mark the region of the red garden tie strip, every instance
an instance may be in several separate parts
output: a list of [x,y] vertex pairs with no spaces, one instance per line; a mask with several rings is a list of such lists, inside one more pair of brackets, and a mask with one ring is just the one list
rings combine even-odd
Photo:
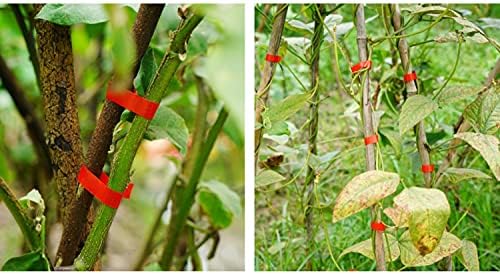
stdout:
[[378,142],[378,136],[376,135],[370,135],[372,136],[368,136],[364,138],[364,142],[366,146],[367,145],[374,144]]
[[131,91],[126,90],[122,91],[116,91],[109,88],[108,89],[106,97],[109,101],[111,101],[136,114],[143,117],[148,120],[151,120],[154,116],[159,106],[159,104],[155,102],[151,101],[140,96],[136,93]]
[[[129,183],[126,188],[122,194],[123,198],[128,199],[130,198],[131,193],[134,186],[134,184],[133,183]],[[106,185],[108,184],[109,180],[108,174],[107,176],[106,173],[102,172],[99,178],[103,184],[104,183]]]
[[106,180],[102,181],[93,174],[87,167],[83,165],[80,170],[77,179],[82,186],[93,195],[100,201],[106,205],[112,208],[117,209],[123,197],[128,199],[130,197],[130,193],[133,187],[133,184],[129,184],[123,194],[111,189],[106,185],[108,180],[107,176],[103,172],[100,177]]
[[281,60],[282,59],[281,56],[277,55],[273,55],[268,53],[269,54],[266,54],[265,60],[273,63],[279,63]]
[[432,173],[434,170],[434,165],[430,164],[428,165],[422,165],[421,168],[422,172],[425,173]]
[[351,68],[351,72],[354,73],[355,73],[362,69],[370,69],[372,64],[371,60],[366,60],[352,66]]
[[411,71],[413,72],[404,75],[403,78],[404,82],[407,83],[413,81],[415,81],[417,79],[417,75],[415,71]]
[[375,231],[381,231],[381,232],[385,231],[386,227],[384,223],[380,222],[372,222],[371,225],[371,229]]

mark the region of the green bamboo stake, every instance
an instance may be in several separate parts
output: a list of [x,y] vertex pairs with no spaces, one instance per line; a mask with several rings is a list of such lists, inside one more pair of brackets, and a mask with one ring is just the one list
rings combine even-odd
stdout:
[[[162,99],[167,88],[177,69],[184,58],[186,53],[186,45],[193,31],[203,18],[202,15],[193,14],[192,16],[180,23],[174,34],[170,47],[165,56],[156,75],[145,96],[150,101],[158,102]],[[150,121],[140,116],[135,116],[129,131],[115,157],[113,163],[108,186],[112,189],[122,193],[125,189],[130,176],[129,174],[135,155]],[[117,210],[104,205],[100,205],[97,211],[96,219],[82,251],[75,261],[74,265],[76,270],[90,270],[96,262],[113,219]]]

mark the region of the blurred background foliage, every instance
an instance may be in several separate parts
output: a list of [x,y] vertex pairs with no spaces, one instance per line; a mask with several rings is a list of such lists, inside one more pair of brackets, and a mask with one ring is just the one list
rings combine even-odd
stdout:
[[[340,88],[335,73],[334,49],[331,36],[326,31],[320,54],[320,72],[318,89],[320,93],[318,147],[321,175],[317,187],[321,209],[314,209],[315,244],[307,242],[300,194],[306,174],[308,104],[287,120],[284,126],[265,133],[259,159],[261,167],[267,165],[285,177],[270,184],[257,185],[255,198],[256,212],[255,266],[257,270],[300,270],[311,260],[313,270],[337,270],[329,256],[321,219],[326,222],[335,258],[346,248],[370,237],[369,211],[365,210],[338,223],[332,224],[332,205],[339,192],[350,179],[365,170],[365,153],[362,141],[362,124],[357,103]],[[423,185],[420,160],[415,147],[415,136],[410,133],[399,137],[397,121],[403,100],[404,87],[401,68],[391,70],[394,59],[399,63],[399,53],[392,59],[390,42],[386,40],[375,48],[372,53],[371,86],[372,95],[377,90],[388,95],[378,97],[379,110],[383,111],[380,121],[380,131],[398,137],[394,146],[383,134],[380,146],[385,170],[397,172],[407,187]],[[447,194],[452,212],[448,223],[451,228],[459,222],[453,233],[462,239],[471,240],[477,245],[481,270],[499,270],[500,206],[499,186],[493,176],[488,180],[465,180],[455,184],[447,182],[438,187]],[[310,91],[310,42],[313,26],[310,4],[293,4],[289,6],[280,52],[284,59],[277,67],[270,90],[269,107],[288,96]],[[461,30],[464,26],[446,18],[428,31],[406,38],[411,46],[411,61],[418,75],[420,92],[427,95],[436,91],[450,74],[456,59],[457,42],[437,43],[438,37]],[[447,87],[480,89],[500,56],[499,52],[490,43],[479,43],[466,39],[462,46],[457,69]],[[353,24],[355,4],[327,4],[325,10],[335,11],[324,21],[331,29],[335,25],[338,42],[348,59],[339,52],[339,66],[343,83],[351,83],[350,66],[358,63],[356,32]],[[453,128],[465,107],[474,100],[475,96],[470,97],[441,107],[426,119],[426,135],[432,150],[432,160],[437,168],[448,151],[447,143],[453,138]],[[454,4],[448,6],[480,27],[490,37],[498,40],[500,36],[500,4]],[[259,82],[269,41],[276,5],[258,4],[255,8],[256,49],[255,80],[256,89]],[[386,35],[379,5],[364,5],[368,38],[373,40]],[[342,269],[375,270],[375,262],[359,254],[350,253],[338,261]],[[465,155],[461,165],[491,174],[487,164],[478,153],[462,145],[457,152]],[[405,32],[411,33],[426,27],[437,17],[425,16],[413,18],[416,23]],[[406,22],[417,5],[400,5]],[[411,270],[437,270],[436,265],[408,269]],[[454,258],[454,270],[464,270],[463,266]],[[395,271],[403,266],[399,261],[389,268]],[[385,207],[392,202],[390,197],[384,201]],[[312,252],[305,254],[307,244]],[[397,109],[390,109],[387,100]],[[402,183],[396,193],[403,189]],[[499,136],[498,127],[494,135]],[[466,211],[466,217],[459,221]]]
[[[183,118],[191,134],[197,102],[197,94],[194,76],[200,76],[212,89],[219,102],[224,102],[230,111],[229,119],[224,126],[224,132],[218,138],[202,177],[203,181],[216,180],[224,183],[240,195],[243,207],[244,187],[243,81],[244,44],[243,39],[243,5],[197,5],[206,14],[206,18],[195,31],[189,43],[187,58],[177,73],[161,103],[172,109]],[[110,230],[107,252],[104,258],[104,269],[113,270],[130,269],[139,254],[156,212],[163,202],[167,190],[182,161],[182,156],[174,145],[166,139],[150,141],[144,140],[136,156],[132,170],[132,179],[136,185],[131,199],[122,205]],[[82,142],[86,151],[100,110],[104,101],[107,84],[117,65],[126,63],[113,45],[126,44],[126,36],[120,37],[116,35],[114,25],[107,21],[87,24],[76,24],[71,27],[77,94],[77,100]],[[0,176],[6,180],[20,197],[35,186],[37,158],[23,122],[11,98],[0,81]],[[41,97],[36,78],[23,37],[10,6],[0,3],[0,51],[22,87],[29,101],[35,106],[38,119],[43,122]],[[221,232],[221,242],[216,257],[208,263],[208,269],[243,270],[244,250],[243,216],[237,216],[230,227]],[[152,40],[148,54],[149,67],[141,67],[141,73],[155,74],[152,68],[157,67],[169,45],[169,36],[179,23],[177,11],[180,5],[166,5]],[[22,254],[22,237],[14,221],[4,206],[0,206],[0,266],[11,256]],[[139,5],[117,5],[113,7],[102,5],[81,5],[83,12],[95,12],[97,17],[102,12],[118,10],[125,19],[123,28],[131,31]],[[51,234],[50,256],[54,255],[61,229],[58,224]],[[213,124],[220,104],[210,109],[207,120]],[[165,228],[161,228],[157,239],[164,239],[169,210],[163,218]],[[143,93],[145,88],[138,77],[135,82],[138,92]],[[131,55],[124,48],[121,56]],[[124,114],[122,126],[127,122]],[[105,169],[109,170],[109,158]],[[202,247],[202,253],[209,251]]]

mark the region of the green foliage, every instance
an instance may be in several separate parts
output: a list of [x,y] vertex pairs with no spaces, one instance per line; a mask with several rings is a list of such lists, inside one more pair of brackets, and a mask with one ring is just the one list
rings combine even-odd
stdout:
[[[81,23],[86,24],[96,24],[108,21],[109,19],[104,6],[100,4],[46,4],[35,17],[35,19],[42,19],[56,24],[68,26]],[[131,5],[127,5],[137,12],[137,6]]]
[[28,253],[21,256],[12,258],[7,261],[2,267],[2,271],[50,271],[50,264],[44,253],[41,251],[36,251],[34,252]]
[[150,47],[146,52],[142,58],[140,68],[136,78],[135,77],[134,85],[138,94],[144,97],[144,95],[152,81],[158,68],[159,60],[157,60],[154,49]]
[[234,217],[240,216],[242,212],[240,197],[226,185],[217,181],[201,182],[197,194],[197,200],[209,218],[212,226],[217,229],[227,228],[231,224]]
[[[359,253],[371,259],[371,260],[375,260],[375,257],[373,253],[373,247],[372,240],[368,239],[358,243],[354,245],[343,250],[339,257],[340,258],[349,253]],[[385,255],[386,261],[394,261],[398,259],[400,255],[400,251],[397,239],[391,234],[386,234],[388,239],[389,245],[385,245]]]
[[313,93],[303,93],[289,96],[283,100],[276,104],[270,107],[262,114],[263,118],[264,128],[273,128],[274,124],[281,122],[285,120],[298,111],[303,108],[311,97]]
[[399,131],[401,135],[415,126],[419,122],[423,120],[438,108],[438,105],[431,99],[425,96],[419,95],[415,95],[408,98],[404,104],[402,108],[401,113],[399,119]]
[[145,134],[144,138],[148,140],[153,140],[165,138],[169,139],[179,150],[181,154],[185,154],[187,150],[188,130],[185,123],[184,119],[174,111],[170,108],[163,104],[159,108]]
[[272,170],[266,169],[258,173],[255,179],[255,187],[263,187],[277,183],[287,179],[277,172]]
[[469,121],[473,128],[478,132],[489,134],[494,134],[499,131],[498,126],[500,123],[500,96],[499,89],[495,87],[492,87],[484,93],[479,96],[469,105],[464,109],[464,118]]

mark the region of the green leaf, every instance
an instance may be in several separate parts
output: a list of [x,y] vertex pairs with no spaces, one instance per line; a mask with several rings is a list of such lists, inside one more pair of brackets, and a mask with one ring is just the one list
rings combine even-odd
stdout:
[[198,201],[203,209],[209,217],[211,223],[215,228],[220,229],[228,227],[231,224],[233,217],[240,216],[242,211],[240,197],[225,184],[215,181],[201,182],[198,192]]
[[402,151],[402,147],[401,136],[396,132],[388,130],[380,130],[379,133],[381,134],[382,138],[386,138],[394,150],[396,157],[399,157],[400,156]]
[[406,230],[400,238],[400,242],[401,262],[406,266],[410,267],[423,266],[430,265],[456,252],[462,245],[461,241],[457,237],[450,233],[444,232],[441,240],[438,246],[434,250],[434,251],[424,256],[420,255],[419,252],[412,243],[410,236],[410,233]]
[[440,93],[436,99],[438,104],[441,106],[448,105],[469,97],[478,94],[481,90],[481,88],[474,87],[458,86],[448,86]]
[[369,207],[386,197],[395,192],[400,180],[399,174],[381,171],[369,171],[356,176],[342,189],[335,202],[333,210],[333,222],[337,222],[364,209]]
[[134,82],[134,85],[139,95],[144,96],[144,95],[152,81],[155,75],[158,68],[158,62],[154,53],[155,50],[149,47],[142,58],[140,68]]
[[275,104],[270,106],[263,114],[263,118],[265,127],[271,126],[275,123],[282,121],[284,121],[293,114],[301,110],[311,97],[312,93],[303,93],[299,94],[291,95],[281,101]]
[[277,122],[272,124],[270,128],[265,128],[264,131],[266,134],[271,135],[290,135],[290,131],[288,127],[288,125],[286,121],[279,121]]
[[488,175],[478,170],[471,169],[465,168],[447,168],[443,175],[447,178],[449,182],[453,183],[457,183],[464,180],[475,179],[490,179],[492,178]]
[[40,250],[35,252],[28,253],[21,256],[12,258],[7,261],[2,267],[2,271],[50,271],[50,264],[44,254]]
[[171,109],[165,105],[161,105],[158,110],[150,124],[144,136],[145,139],[149,140],[153,140],[166,138],[173,143],[183,156],[185,154],[187,149],[188,131],[187,127],[184,120],[181,116]]
[[46,4],[40,11],[36,16],[35,19],[42,19],[56,24],[69,26],[80,23],[89,24],[95,24],[105,22],[109,20],[103,5],[97,4]]
[[401,135],[412,128],[418,123],[424,119],[434,111],[438,108],[438,105],[431,99],[422,95],[415,95],[408,98],[402,107],[402,110],[399,119],[400,136]]
[[500,94],[494,89],[496,88],[491,88],[486,92],[482,94],[474,101],[464,109],[463,117],[468,121],[469,121],[474,129],[479,132],[488,134],[492,134],[498,131],[498,125],[500,125]]
[[305,56],[308,48],[311,46],[311,40],[305,37],[285,37],[284,39],[290,48],[294,50],[299,56]]
[[412,242],[421,255],[425,255],[430,253],[438,246],[446,226],[450,213],[450,207],[444,193],[441,190],[416,187],[411,187],[404,190],[394,199],[395,207],[406,214],[403,219],[407,216],[410,235]]
[[458,252],[458,257],[460,262],[465,266],[468,271],[480,271],[478,255],[476,246],[473,242],[466,240],[462,240],[462,246]]
[[500,143],[497,137],[495,136],[478,133],[464,132],[466,133],[461,133],[455,134],[455,138],[462,139],[479,152],[488,164],[491,170],[494,174],[497,180],[500,180],[500,158],[499,145]]
[[255,187],[263,187],[276,183],[280,182],[286,179],[285,177],[275,171],[268,169],[266,169],[257,174],[256,178],[255,179]]
[[[354,245],[343,250],[339,257],[340,258],[349,253],[359,253],[371,259],[371,260],[375,260],[375,257],[373,253],[373,249],[372,240],[368,238],[368,240],[363,241]],[[400,256],[400,252],[398,242],[394,236],[390,234],[386,234],[390,246],[390,250],[384,236],[385,257],[386,261],[394,261]],[[388,257],[390,253],[391,257]]]

